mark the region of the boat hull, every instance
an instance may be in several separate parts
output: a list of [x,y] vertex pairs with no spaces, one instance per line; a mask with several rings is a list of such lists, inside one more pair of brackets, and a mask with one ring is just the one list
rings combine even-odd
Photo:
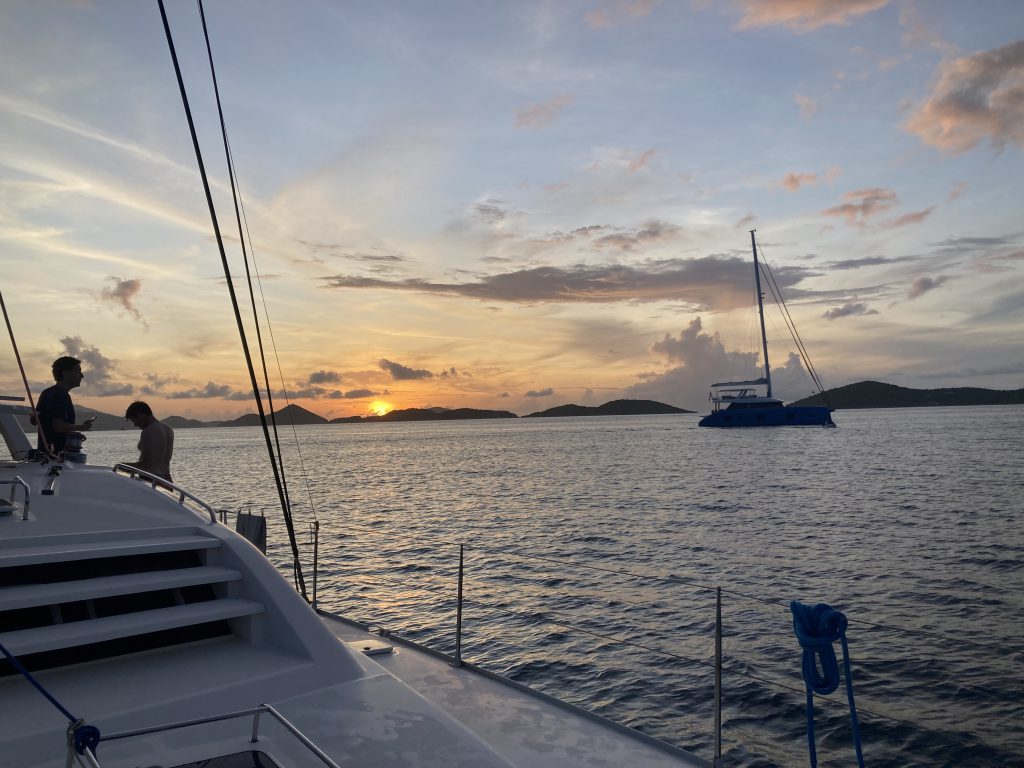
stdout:
[[790,406],[788,407],[764,407],[726,408],[710,414],[702,418],[698,425],[702,427],[755,427],[778,426],[817,426],[834,427],[835,425],[831,417],[831,409],[823,406]]

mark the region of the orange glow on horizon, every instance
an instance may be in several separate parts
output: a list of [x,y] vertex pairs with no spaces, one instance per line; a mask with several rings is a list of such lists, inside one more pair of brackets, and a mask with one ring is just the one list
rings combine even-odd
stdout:
[[370,408],[371,413],[378,416],[382,416],[395,409],[394,406],[386,401],[379,400],[375,400],[370,404]]

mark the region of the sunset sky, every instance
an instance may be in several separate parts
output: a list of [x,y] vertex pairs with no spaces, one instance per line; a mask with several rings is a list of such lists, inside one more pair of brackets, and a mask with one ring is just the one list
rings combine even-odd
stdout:
[[[1024,388],[1024,4],[1018,0],[662,0],[347,2],[206,0],[205,7],[233,156],[270,326],[262,325],[275,393],[327,417],[366,414],[377,400],[395,407],[477,407],[527,413],[566,403],[595,404],[622,397],[648,398],[703,412],[710,382],[757,375],[749,230],[753,227],[826,387],[871,379],[912,387]],[[3,293],[34,394],[48,384],[50,361],[64,353],[83,358],[86,380],[75,402],[113,414],[142,398],[160,415],[227,419],[255,409],[188,130],[156,3],[40,0],[0,6],[0,251]],[[168,9],[235,277],[245,275],[196,3],[170,0]],[[812,393],[776,313],[768,312],[772,361],[784,399]],[[3,341],[0,394],[23,392],[13,352]]]

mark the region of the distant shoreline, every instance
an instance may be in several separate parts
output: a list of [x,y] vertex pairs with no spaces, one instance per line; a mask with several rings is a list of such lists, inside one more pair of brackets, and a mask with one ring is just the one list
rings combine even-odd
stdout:
[[[331,420],[295,405],[287,406],[274,413],[278,422],[290,426],[326,424],[375,423],[534,418],[569,418],[582,416],[661,415],[695,413],[688,410],[649,400],[614,400],[598,406],[561,405],[520,417],[509,411],[463,408],[399,409],[384,415],[342,417]],[[978,406],[983,405],[1024,405],[1024,390],[997,390],[978,388],[943,388],[924,390],[907,388],[875,381],[863,381],[825,391],[824,396],[818,395],[789,403],[796,406],[826,404],[836,410]],[[176,429],[246,426],[260,426],[258,414],[248,414],[234,420],[218,421],[201,421],[173,415],[163,418],[163,422]],[[81,419],[96,415],[95,431],[133,430],[123,418],[80,406],[77,410]],[[28,433],[36,431],[26,418],[19,418]]]

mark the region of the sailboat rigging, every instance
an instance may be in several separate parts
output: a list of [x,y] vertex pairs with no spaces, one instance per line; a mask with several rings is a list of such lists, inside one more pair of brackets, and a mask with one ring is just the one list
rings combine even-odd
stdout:
[[[750,230],[763,359],[763,377],[753,380],[712,383],[709,398],[713,405],[712,412],[700,420],[699,426],[710,427],[799,426],[836,426],[831,417],[832,408],[828,406],[785,406],[781,399],[774,397],[772,387],[761,282],[761,266],[759,262],[755,230]],[[787,322],[806,361],[806,352],[787,313]],[[816,385],[821,390],[820,381],[808,361],[808,368]],[[765,387],[765,393],[761,394],[758,388]]]

